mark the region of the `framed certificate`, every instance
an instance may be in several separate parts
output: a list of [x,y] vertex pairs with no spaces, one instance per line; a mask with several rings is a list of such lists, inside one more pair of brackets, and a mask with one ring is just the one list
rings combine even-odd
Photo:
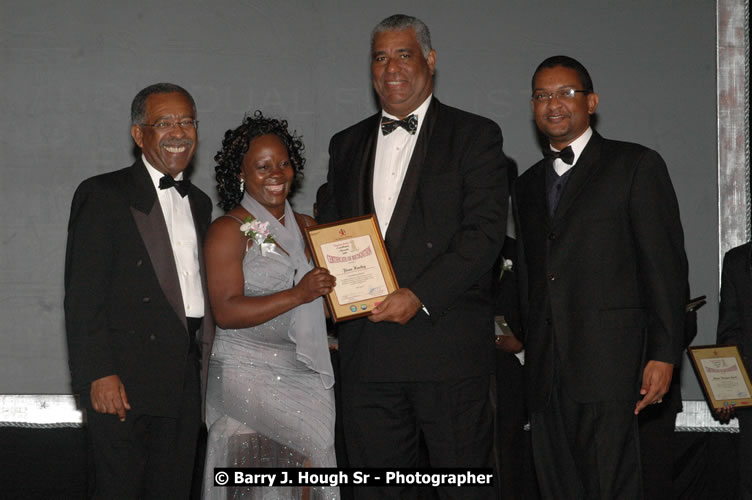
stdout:
[[738,346],[734,345],[712,345],[704,346],[688,347],[688,353],[709,404],[713,410],[730,406],[736,408],[742,408],[752,406],[752,387],[749,376],[742,360]]
[[337,322],[370,315],[372,310],[390,293],[397,289],[398,285],[375,216],[375,214],[305,228],[306,236],[317,266],[326,268],[337,280],[334,290],[326,296],[333,322]]

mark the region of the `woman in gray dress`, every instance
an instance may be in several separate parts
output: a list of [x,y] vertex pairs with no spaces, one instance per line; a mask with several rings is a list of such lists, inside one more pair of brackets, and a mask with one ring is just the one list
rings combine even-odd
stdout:
[[[333,289],[335,280],[324,268],[313,268],[301,229],[314,223],[310,217],[293,212],[286,199],[296,175],[304,166],[302,142],[288,131],[286,121],[266,118],[259,111],[246,117],[240,127],[226,132],[222,150],[215,156],[220,206],[228,212],[212,223],[205,245],[209,295],[217,329],[209,365],[206,414],[209,431],[204,487],[204,498],[298,498],[305,493],[303,488],[258,487],[240,488],[214,487],[214,467],[335,467],[333,373],[329,355],[322,296]],[[338,498],[338,488],[315,487],[310,489],[310,498]]]

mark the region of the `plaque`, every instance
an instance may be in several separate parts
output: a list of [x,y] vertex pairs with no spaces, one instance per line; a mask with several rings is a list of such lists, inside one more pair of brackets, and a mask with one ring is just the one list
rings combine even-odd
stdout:
[[709,404],[714,411],[725,407],[742,408],[752,406],[752,386],[737,345],[711,345],[705,346],[688,347],[688,353],[694,368]]
[[316,265],[327,269],[337,280],[334,290],[325,296],[328,303],[332,321],[337,322],[367,316],[390,293],[399,288],[374,214],[305,228],[306,236]]

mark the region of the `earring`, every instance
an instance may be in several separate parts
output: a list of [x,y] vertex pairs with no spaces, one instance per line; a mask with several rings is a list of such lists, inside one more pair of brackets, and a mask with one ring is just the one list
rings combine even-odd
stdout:
[[245,183],[244,178],[241,178],[240,181],[240,189],[241,195],[244,191],[244,189]]

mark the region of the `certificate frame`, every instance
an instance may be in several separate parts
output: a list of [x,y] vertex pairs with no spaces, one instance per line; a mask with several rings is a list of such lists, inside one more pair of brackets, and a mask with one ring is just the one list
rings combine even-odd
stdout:
[[[338,279],[334,290],[325,296],[333,323],[354,319],[370,315],[373,308],[380,304],[387,295],[399,288],[375,215],[370,214],[335,222],[306,227],[305,234],[314,260],[317,266],[328,269]],[[367,253],[365,260],[373,264],[366,271],[350,270],[338,259],[360,259],[362,253]],[[361,251],[357,245],[362,243],[366,245]],[[333,250],[342,257],[331,254]],[[377,284],[369,289],[367,284]],[[336,265],[332,260],[337,259]]]
[[715,411],[726,407],[743,408],[752,406],[752,384],[737,345],[704,345],[706,346],[688,346],[688,354],[709,406]]

